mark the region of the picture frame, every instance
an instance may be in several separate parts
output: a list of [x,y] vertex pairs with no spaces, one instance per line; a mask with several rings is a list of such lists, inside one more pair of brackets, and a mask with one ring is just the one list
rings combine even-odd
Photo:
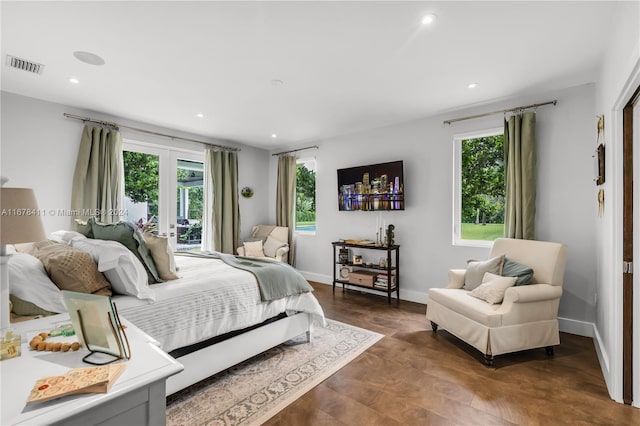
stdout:
[[356,265],[362,265],[363,263],[363,259],[361,255],[354,255],[353,258],[353,264]]

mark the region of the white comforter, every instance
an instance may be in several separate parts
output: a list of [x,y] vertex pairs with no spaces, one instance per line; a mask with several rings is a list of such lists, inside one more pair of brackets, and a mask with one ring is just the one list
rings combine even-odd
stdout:
[[119,314],[159,342],[163,350],[168,352],[183,347],[232,331],[242,329],[262,322],[283,312],[307,312],[312,314],[313,320],[324,326],[324,315],[321,307],[312,292],[268,302],[261,302],[256,280],[253,274],[229,266],[220,260],[192,257],[176,256],[179,279],[151,285],[156,297],[155,302],[143,301],[130,296],[112,296]]

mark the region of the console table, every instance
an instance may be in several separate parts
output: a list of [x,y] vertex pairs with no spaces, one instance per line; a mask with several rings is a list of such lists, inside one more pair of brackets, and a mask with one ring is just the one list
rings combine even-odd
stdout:
[[39,424],[90,425],[165,425],[166,419],[165,379],[183,370],[182,365],[160,349],[156,341],[130,323],[123,319],[131,349],[131,359],[126,362],[127,368],[107,393],[74,395],[26,406],[26,402],[37,379],[47,376],[62,375],[72,368],[89,367],[81,358],[89,352],[83,348],[75,352],[39,352],[29,349],[28,342],[36,334],[70,322],[68,313],[12,324],[12,328],[22,336],[21,356],[0,362],[1,391],[0,396],[0,425]]
[[[399,303],[400,269],[399,245],[382,245],[356,244],[339,241],[337,242],[332,242],[333,248],[333,291],[335,292],[336,283],[342,284],[343,292],[346,285],[363,288],[386,293],[389,305],[391,302],[391,295],[396,292],[397,303]],[[345,260],[338,257],[339,249],[352,248],[360,250],[372,250],[385,253],[386,259],[386,263],[383,267],[377,262],[367,265],[366,263],[360,264],[354,264],[352,258]],[[348,268],[353,272],[361,271],[370,272],[372,276],[376,275],[371,283],[354,282],[354,280],[350,280],[348,276],[340,275],[340,271],[344,268]],[[383,275],[387,280],[386,285],[380,284],[377,277]]]

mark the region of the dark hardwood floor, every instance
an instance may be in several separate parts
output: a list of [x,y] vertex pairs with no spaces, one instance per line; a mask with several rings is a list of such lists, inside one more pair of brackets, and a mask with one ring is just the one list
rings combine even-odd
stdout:
[[640,410],[614,402],[609,398],[592,339],[561,333],[561,344],[555,350],[555,356],[548,357],[543,349],[496,357],[494,366],[490,368],[483,364],[481,354],[444,331],[433,333],[425,318],[426,305],[402,301],[388,306],[386,298],[338,289],[334,295],[330,286],[312,283],[327,318],[370,329],[386,336],[353,361],[269,420],[266,425],[490,425],[494,424],[549,425],[599,424],[616,425],[640,425]]

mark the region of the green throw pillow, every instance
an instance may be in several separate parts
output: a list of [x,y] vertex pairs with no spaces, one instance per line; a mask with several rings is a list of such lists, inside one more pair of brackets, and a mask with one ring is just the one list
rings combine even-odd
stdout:
[[22,316],[47,316],[56,315],[56,313],[48,311],[44,309],[39,307],[33,303],[23,300],[12,294],[9,295],[12,306],[12,312],[17,315]]
[[149,284],[164,282],[160,278],[156,267],[152,257],[148,249],[143,236],[134,224],[127,222],[120,222],[113,224],[105,224],[97,222],[93,222],[93,234],[95,239],[108,240],[119,242],[129,249],[142,263],[147,271],[149,280]]
[[520,286],[530,284],[532,280],[533,276],[533,270],[532,268],[514,261],[509,258],[505,258],[503,267],[502,276],[509,277],[515,277],[517,278],[515,286]]
[[94,238],[93,233],[93,224],[96,220],[94,218],[90,218],[86,221],[87,222],[76,219],[76,231],[84,235],[88,238]]

